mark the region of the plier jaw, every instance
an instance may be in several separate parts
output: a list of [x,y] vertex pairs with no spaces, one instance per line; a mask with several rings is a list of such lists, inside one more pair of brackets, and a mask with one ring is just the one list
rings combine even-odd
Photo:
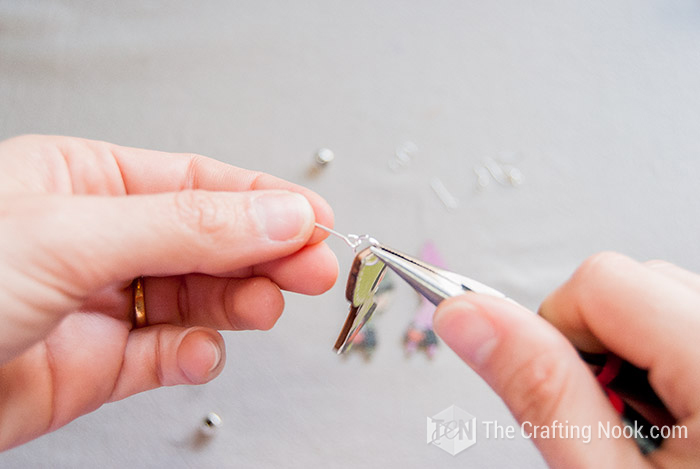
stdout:
[[504,294],[490,287],[470,278],[440,268],[380,244],[376,244],[369,247],[371,252],[418,292],[435,305],[446,299],[471,291],[501,298],[507,298]]

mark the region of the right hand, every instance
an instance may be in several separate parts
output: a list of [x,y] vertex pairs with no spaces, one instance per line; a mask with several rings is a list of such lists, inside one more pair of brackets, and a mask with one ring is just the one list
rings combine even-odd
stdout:
[[[586,261],[569,280],[542,303],[539,316],[516,304],[493,297],[471,293],[444,301],[436,311],[434,326],[438,335],[502,397],[518,421],[549,427],[556,421],[569,425],[592,426],[592,439],[588,445],[575,438],[532,438],[552,467],[699,467],[700,461],[700,276],[665,262],[639,263],[620,254],[602,253]],[[648,370],[650,384],[677,420],[677,425],[687,427],[687,438],[670,438],[657,450],[644,457],[631,439],[601,438],[598,432],[599,422],[621,425],[621,421],[588,368],[579,357],[574,347],[584,351],[597,352],[610,351],[640,368]]]

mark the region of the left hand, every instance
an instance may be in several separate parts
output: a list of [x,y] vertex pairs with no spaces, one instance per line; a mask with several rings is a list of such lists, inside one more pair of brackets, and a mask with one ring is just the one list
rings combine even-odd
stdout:
[[[224,364],[224,341],[215,329],[269,329],[282,312],[284,301],[279,288],[306,294],[318,294],[333,286],[338,269],[334,254],[322,241],[326,234],[314,228],[313,221],[332,226],[332,211],[325,201],[313,192],[269,175],[240,169],[202,156],[165,153],[121,147],[102,142],[63,137],[23,136],[0,143],[0,384],[0,451],[55,429],[108,402],[163,385],[204,383],[217,376]],[[148,327],[133,329],[131,317],[133,306],[131,280],[144,275]]]

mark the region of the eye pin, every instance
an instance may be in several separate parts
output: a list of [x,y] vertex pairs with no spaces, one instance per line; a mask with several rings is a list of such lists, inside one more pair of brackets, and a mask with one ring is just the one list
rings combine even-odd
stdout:
[[353,251],[353,252],[357,253],[359,246],[366,242],[371,245],[379,245],[378,241],[366,234],[361,235],[351,234],[344,235],[332,229],[318,223],[314,223],[316,227],[325,231],[339,238],[345,242]]

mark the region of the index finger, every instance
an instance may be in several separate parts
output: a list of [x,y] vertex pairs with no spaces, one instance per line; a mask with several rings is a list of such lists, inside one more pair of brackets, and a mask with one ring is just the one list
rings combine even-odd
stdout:
[[[211,191],[245,191],[269,189],[286,190],[299,193],[308,199],[314,211],[317,223],[333,227],[333,212],[329,205],[321,196],[306,188],[262,172],[243,169],[203,156],[195,154],[170,153],[159,151],[126,147],[100,141],[58,136],[42,137],[52,140],[64,157],[84,158],[85,146],[97,157],[114,160],[121,176],[123,186],[127,194],[147,194],[180,191],[190,189],[201,189]],[[328,233],[316,228],[308,243],[313,244],[326,238]]]
[[700,333],[700,293],[681,282],[620,254],[603,252],[587,260],[568,281],[545,300],[540,309],[540,314],[559,329],[578,347],[586,351],[600,352],[600,346],[627,360],[640,368],[649,370],[650,383],[676,416],[682,418],[700,409],[700,396],[696,391],[700,386],[700,353],[695,346]]

